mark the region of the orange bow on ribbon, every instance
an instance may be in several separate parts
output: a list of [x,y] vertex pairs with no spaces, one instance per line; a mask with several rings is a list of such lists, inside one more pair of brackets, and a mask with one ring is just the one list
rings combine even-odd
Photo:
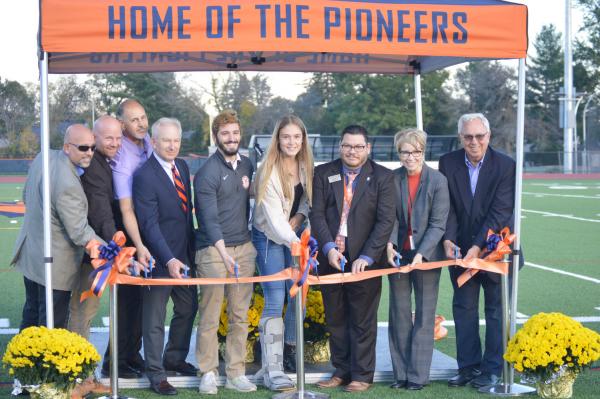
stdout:
[[[509,227],[504,227],[499,234],[494,233],[491,229],[488,232],[486,242],[488,251],[491,251],[482,259],[494,262],[502,260],[504,255],[511,254],[512,250],[510,246],[516,238],[516,234],[511,234]],[[478,273],[478,269],[468,269],[460,275],[457,281],[458,286],[461,287],[469,280]]]
[[130,264],[131,259],[137,250],[132,247],[122,247],[126,241],[125,235],[121,231],[117,231],[114,235],[110,243],[103,245],[96,240],[92,240],[85,246],[92,260],[91,263],[94,269],[89,278],[93,281],[90,289],[82,293],[79,301],[83,301],[91,296],[101,297],[107,284],[115,284],[118,273],[125,273]]
[[295,297],[300,289],[302,289],[302,300],[305,307],[309,286],[308,279],[309,272],[316,267],[317,263],[316,259],[317,255],[317,250],[311,255],[310,241],[311,241],[310,231],[307,227],[303,232],[301,236],[300,242],[291,243],[291,255],[299,257],[298,274],[294,283],[290,289],[290,297]]

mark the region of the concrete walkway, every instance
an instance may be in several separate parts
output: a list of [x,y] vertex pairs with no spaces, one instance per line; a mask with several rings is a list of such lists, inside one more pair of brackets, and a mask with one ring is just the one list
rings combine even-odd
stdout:
[[[393,375],[388,343],[388,333],[386,327],[378,327],[376,369],[374,378],[375,382],[393,382]],[[434,349],[430,380],[442,380],[454,376],[457,370],[456,360]],[[329,362],[318,364],[305,364],[305,382],[314,383],[329,376],[333,370]],[[169,377],[169,382],[176,387],[182,388],[197,387],[199,383],[199,377],[178,377]],[[89,339],[97,348],[100,354],[104,354],[108,341],[108,332],[92,332]],[[150,386],[146,378],[141,379],[119,379],[119,388],[144,388]],[[192,335],[190,351],[187,358],[188,363],[196,365],[195,354],[195,330]],[[259,363],[247,363],[246,372],[250,379],[254,381],[253,376],[260,367]],[[218,383],[224,385],[225,381],[223,368],[221,363]],[[101,379],[104,383],[109,384],[108,379]],[[295,381],[295,375],[289,375]],[[254,382],[262,384],[262,380]]]

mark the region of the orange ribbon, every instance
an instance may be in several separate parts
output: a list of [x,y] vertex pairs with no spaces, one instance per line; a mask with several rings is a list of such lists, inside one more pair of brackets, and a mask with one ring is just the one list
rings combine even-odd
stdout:
[[[516,234],[511,234],[509,228],[505,226],[499,234],[500,240],[495,249],[487,254],[483,259],[496,262],[503,259],[504,255],[512,253],[510,246],[516,238]],[[469,269],[464,272],[458,277],[457,282],[458,287],[461,287],[474,276],[478,273],[478,269]],[[490,228],[487,235],[488,239],[495,234]]]
[[[400,267],[370,270],[355,274],[349,273],[339,273],[322,276],[309,275],[303,285],[320,285],[346,283],[356,282],[376,277],[398,273],[408,273],[414,270],[429,270],[456,265],[466,268],[501,274],[506,274],[508,270],[508,264],[501,262],[494,262],[478,258],[467,261],[461,259],[422,263],[412,266],[408,265]],[[250,277],[204,278],[189,278],[183,279],[161,278],[146,279],[139,277],[135,277],[124,274],[117,274],[114,279],[114,283],[121,284],[149,286],[192,285],[214,285],[279,281],[291,279],[297,282],[300,277],[299,269],[290,267],[271,275]]]
[[80,301],[83,301],[91,296],[101,297],[107,284],[115,284],[117,280],[117,276],[121,273],[125,273],[130,264],[130,260],[137,250],[132,247],[123,247],[126,241],[125,235],[120,230],[114,234],[112,241],[120,248],[118,254],[112,259],[100,258],[103,245],[96,240],[92,240],[86,245],[86,249],[91,259],[91,264],[95,270],[91,273],[94,278],[90,289],[81,294]]
[[[294,298],[297,294],[301,286],[302,292],[302,302],[305,306],[309,287],[308,280],[311,269],[310,263],[311,259],[309,243],[310,239],[310,231],[307,227],[303,232],[301,236],[300,242],[294,242],[291,246],[291,255],[299,257],[298,274],[296,280],[290,289],[290,297]],[[316,262],[317,252],[312,256],[312,261]]]

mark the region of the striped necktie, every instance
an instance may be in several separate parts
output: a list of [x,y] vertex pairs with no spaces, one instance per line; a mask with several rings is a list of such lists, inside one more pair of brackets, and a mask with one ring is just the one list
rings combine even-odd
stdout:
[[187,197],[185,187],[181,178],[174,164],[172,166],[172,171],[173,179],[178,196],[180,198],[183,211],[187,213]]

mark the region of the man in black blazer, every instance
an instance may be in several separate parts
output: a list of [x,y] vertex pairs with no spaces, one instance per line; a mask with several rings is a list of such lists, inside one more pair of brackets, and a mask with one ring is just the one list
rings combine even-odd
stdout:
[[[479,257],[485,249],[488,230],[499,231],[513,222],[515,177],[516,163],[509,157],[489,147],[490,133],[489,123],[483,114],[465,114],[458,121],[458,133],[464,148],[442,156],[439,162],[439,170],[447,177],[451,203],[444,240],[444,248],[447,259],[462,257],[466,260]],[[454,290],[453,303],[453,313],[456,329],[457,357],[459,374],[447,382],[451,386],[463,386],[468,383],[477,388],[497,383],[502,370],[502,319],[500,277],[496,274],[480,272],[459,288],[456,280],[466,269],[456,266],[450,268],[450,275]],[[484,293],[486,327],[485,348],[482,354],[479,330],[479,297],[481,287]]]
[[[133,179],[133,202],[143,242],[156,259],[155,269],[151,272],[153,277],[181,279],[194,274],[193,256],[194,252],[194,241],[192,215],[192,200],[189,169],[184,161],[176,158],[179,153],[181,142],[181,126],[178,120],[170,118],[160,118],[152,127],[152,144],[155,152],[135,173]],[[195,370],[195,367],[185,361],[189,350],[192,327],[197,309],[197,293],[196,286],[156,286],[143,290],[142,323],[146,374],[150,381],[152,390],[162,395],[173,395],[178,392],[167,380],[167,370]],[[170,296],[174,303],[174,313],[171,321],[168,341],[163,353],[166,306]]]
[[[354,124],[343,129],[340,145],[340,159],[319,166],[315,169],[313,187],[313,206],[310,216],[312,233],[320,244],[319,261],[321,274],[336,273],[340,271],[342,258],[347,259],[345,271],[355,273],[386,264],[385,247],[393,227],[395,215],[394,177],[392,172],[368,159],[371,150],[366,129]],[[331,378],[319,383],[320,387],[334,387],[345,385],[344,390],[351,392],[367,390],[373,381],[377,330],[377,312],[381,291],[381,277],[353,283],[326,285],[321,287],[323,295],[327,327],[330,337],[331,361],[336,370]]]
[[[81,183],[88,202],[88,222],[97,235],[107,242],[111,240],[116,231],[113,213],[113,200],[114,196],[111,163],[113,158],[121,145],[122,136],[121,125],[118,120],[108,115],[104,115],[96,120],[93,127],[96,149],[89,166],[81,177]],[[79,273],[79,277],[76,288],[73,290],[69,307],[70,318],[68,324],[68,329],[81,335],[85,338],[89,337],[91,320],[96,316],[99,305],[99,298],[93,296],[80,303],[81,293],[90,289],[91,283],[88,278],[93,269],[88,255],[85,254]]]

